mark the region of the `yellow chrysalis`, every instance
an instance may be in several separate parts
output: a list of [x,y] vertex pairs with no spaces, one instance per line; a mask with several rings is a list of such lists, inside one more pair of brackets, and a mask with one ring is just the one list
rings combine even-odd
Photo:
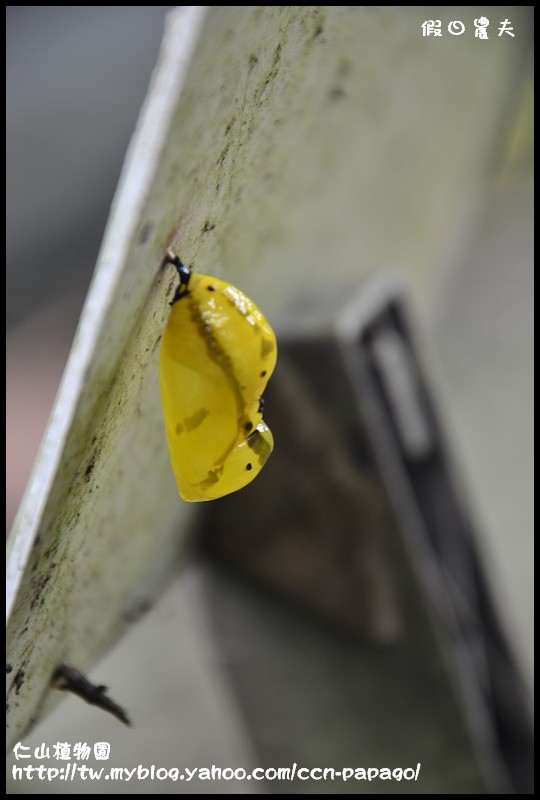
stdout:
[[238,289],[219,279],[194,273],[176,256],[169,261],[179,270],[180,282],[162,338],[160,353],[160,385],[164,419],[169,452],[180,495],[185,501],[200,501],[216,499],[242,488],[258,475],[273,449],[273,436],[262,418],[262,394],[275,366],[277,355],[276,339],[271,327],[255,304]]

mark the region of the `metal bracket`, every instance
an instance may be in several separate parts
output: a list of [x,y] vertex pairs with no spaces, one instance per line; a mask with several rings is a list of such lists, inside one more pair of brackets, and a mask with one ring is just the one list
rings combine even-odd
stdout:
[[387,277],[364,290],[339,318],[336,331],[340,351],[396,516],[429,603],[438,617],[436,626],[443,625],[454,654],[453,672],[458,672],[470,724],[484,754],[484,761],[493,781],[499,763],[503,765],[498,783],[520,793],[532,792],[532,730],[522,684],[493,605],[475,541],[474,528],[445,432],[429,377],[429,364],[400,284]]

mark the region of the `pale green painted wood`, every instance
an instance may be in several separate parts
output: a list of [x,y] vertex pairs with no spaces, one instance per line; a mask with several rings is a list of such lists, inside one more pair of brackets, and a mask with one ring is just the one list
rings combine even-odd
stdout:
[[153,233],[147,221],[150,216],[161,217],[173,204],[168,190],[156,186],[155,172],[170,126],[170,120],[205,11],[192,7],[171,18],[154,80],[127,157],[93,281],[45,438],[11,535],[8,562],[8,660],[13,669],[8,675],[8,744],[20,738],[40,716],[47,699],[58,699],[59,693],[49,691],[50,678],[56,666],[65,659],[85,670],[163,587],[164,578],[175,569],[181,530],[188,523],[192,509],[178,498],[165,447],[157,384],[157,351],[168,308],[167,299],[173,276],[161,273],[163,236]]

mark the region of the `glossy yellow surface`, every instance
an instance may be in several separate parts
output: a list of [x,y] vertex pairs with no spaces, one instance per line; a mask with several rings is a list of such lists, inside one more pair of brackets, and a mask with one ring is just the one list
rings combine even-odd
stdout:
[[162,338],[160,354],[160,384],[165,426],[171,462],[181,497],[190,502],[216,499],[242,488],[258,475],[273,449],[273,436],[262,419],[261,396],[275,366],[277,355],[276,337],[258,307],[238,289],[219,279],[192,272],[174,304]]

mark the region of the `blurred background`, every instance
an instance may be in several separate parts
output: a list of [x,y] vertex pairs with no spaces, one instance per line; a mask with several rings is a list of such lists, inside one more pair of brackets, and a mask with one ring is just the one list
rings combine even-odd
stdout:
[[[414,725],[401,742],[386,742],[391,716],[376,712],[385,697],[373,686],[358,688],[358,677],[367,662],[391,684],[398,663],[417,688],[406,700],[398,690],[390,702],[403,719],[412,719],[435,695],[425,688],[431,673],[415,663],[412,650],[379,649],[341,637],[283,599],[198,553],[160,601],[95,669],[90,677],[111,686],[111,694],[120,704],[136,697],[135,728],[130,732],[74,698],[67,698],[30,736],[26,744],[110,740],[116,764],[178,766],[285,766],[291,761],[359,765],[392,761],[391,766],[408,766],[415,753],[431,770],[422,791],[485,791],[487,774],[474,754],[458,707],[443,693],[439,697],[441,715],[453,733],[455,749],[450,757],[426,716],[415,747]],[[7,531],[11,526],[51,409],[87,291],[121,166],[158,54],[167,7],[7,7]],[[437,379],[464,483],[473,505],[480,551],[497,610],[528,693],[532,697],[532,530],[533,352],[531,7],[501,8],[496,16],[519,19],[512,91],[500,91],[500,118],[505,123],[485,145],[490,165],[473,216],[472,236],[454,242],[453,259],[448,259],[441,291],[417,311],[438,366]],[[218,792],[277,793],[287,789],[233,781],[211,788]],[[142,782],[124,787],[129,793],[178,792],[174,783],[157,787]],[[58,793],[63,787],[11,784],[10,793]],[[363,789],[352,783],[333,789],[356,794]],[[413,784],[382,788],[392,792],[414,791]],[[326,786],[310,783],[296,791],[325,791]],[[192,783],[191,791],[207,793],[208,784]],[[80,785],[76,793],[93,793],[95,787]],[[427,659],[431,650],[418,647]]]

